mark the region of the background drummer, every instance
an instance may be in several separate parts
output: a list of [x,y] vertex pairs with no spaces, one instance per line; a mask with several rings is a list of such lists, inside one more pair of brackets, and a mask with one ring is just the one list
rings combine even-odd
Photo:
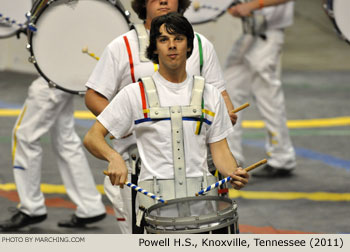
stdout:
[[[266,140],[266,151],[268,155],[268,162],[266,166],[254,173],[252,176],[269,178],[280,177],[286,177],[291,175],[296,166],[296,158],[286,123],[287,119],[285,109],[284,97],[280,75],[280,61],[284,39],[284,29],[293,23],[293,15],[294,1],[282,0],[253,0],[241,4],[235,5],[227,11],[235,17],[247,17],[255,15],[260,15],[265,19],[266,27],[255,34],[247,33],[243,33],[239,39],[235,42],[226,61],[224,73],[227,84],[227,89],[234,104],[238,105],[243,103],[252,96],[265,123],[268,133]],[[242,131],[241,124],[244,117],[240,116],[238,122],[232,135],[228,139],[230,149],[241,165],[244,161],[242,150]]]
[[[170,180],[179,181],[176,174],[177,158],[173,149],[175,139],[173,135],[175,130],[173,123],[177,119],[164,117],[160,119],[153,119],[151,111],[146,115],[145,109],[152,111],[151,95],[147,91],[151,90],[147,84],[139,82],[125,87],[117,94],[105,109],[97,118],[97,120],[84,138],[84,145],[96,157],[109,162],[108,169],[109,177],[113,185],[123,186],[128,177],[128,169],[123,158],[119,153],[109,146],[105,139],[106,134],[111,133],[116,139],[120,139],[134,131],[142,162],[139,182],[159,180]],[[147,50],[147,56],[155,63],[159,64],[159,70],[152,75],[155,86],[155,90],[158,95],[159,103],[155,108],[169,111],[169,115],[175,113],[174,106],[183,112],[185,107],[194,104],[193,99],[195,92],[195,82],[193,76],[186,71],[186,60],[192,54],[194,34],[191,24],[181,15],[177,13],[171,13],[155,18],[152,22],[150,33],[150,44]],[[183,132],[180,140],[176,140],[184,143],[177,148],[184,150],[185,180],[180,184],[188,187],[187,180],[194,178],[203,178],[203,170],[206,176],[212,176],[208,170],[207,159],[207,144],[209,144],[214,163],[221,174],[232,177],[231,185],[236,189],[240,189],[248,183],[249,175],[244,169],[238,168],[236,162],[229,149],[226,138],[233,129],[224,101],[218,90],[214,86],[205,84],[203,93],[201,97],[204,102],[205,120],[199,133],[196,129],[201,116],[180,117]],[[177,198],[178,192],[174,190],[174,194],[164,198],[166,199]],[[172,184],[177,188],[177,182]]]
[[[183,14],[190,4],[190,0],[132,0],[132,7],[140,19],[144,21],[143,25],[139,26],[138,33],[134,29],[120,36],[114,40],[107,46],[89,79],[86,85],[88,89],[85,98],[86,105],[97,117],[117,93],[124,87],[129,84],[137,81],[140,77],[152,75],[157,69],[158,65],[153,63],[148,59],[144,59],[144,45],[148,43],[148,35],[151,22],[155,17],[176,11]],[[225,89],[225,83],[221,67],[212,44],[202,35],[196,34],[192,56],[188,59],[187,70],[192,75],[203,75],[209,84],[215,85],[224,98],[231,119],[234,124],[237,117],[232,111],[233,107]],[[116,216],[121,233],[133,233],[138,232],[135,223],[135,214],[132,226],[132,208],[131,191],[128,187],[121,190],[117,187],[113,187],[107,176],[104,182],[105,193],[113,204]],[[133,135],[113,142],[113,148],[119,152],[126,161],[130,161],[128,150],[134,146],[136,142]],[[129,180],[136,183],[137,177],[129,175]],[[131,167],[128,172],[131,173]],[[129,166],[129,162],[125,163]],[[145,36],[138,36],[140,34]]]

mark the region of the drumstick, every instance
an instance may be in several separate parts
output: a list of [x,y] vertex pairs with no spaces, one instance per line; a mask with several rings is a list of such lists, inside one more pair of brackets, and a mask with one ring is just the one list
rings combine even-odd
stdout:
[[[136,191],[137,191],[145,195],[162,203],[167,204],[167,201],[162,199],[154,194],[149,192],[134,184],[127,181],[124,184]],[[109,175],[108,171],[103,171],[104,174],[108,176]]]
[[[211,190],[216,188],[225,183],[231,180],[231,177],[229,176],[209,186],[205,189],[201,190],[200,192],[196,193],[196,197],[197,196],[201,195]],[[258,162],[257,162],[250,166],[245,168],[244,170],[248,171],[247,172],[252,170],[263,164],[267,162],[267,161],[268,160],[264,159]]]
[[248,103],[246,103],[233,110],[231,111],[234,113],[238,112],[243,109],[249,106],[251,104]]
[[88,47],[87,46],[83,48],[82,51],[84,53],[85,53],[94,58],[97,60],[99,60],[99,56],[98,58],[95,54],[88,51]]
[[193,7],[195,11],[198,11],[201,6],[200,5],[199,1],[194,1],[193,3]]
[[24,25],[22,23],[18,23],[16,20],[12,19],[9,17],[5,17],[4,15],[0,13],[0,23],[5,23],[10,26],[17,25],[22,28]]

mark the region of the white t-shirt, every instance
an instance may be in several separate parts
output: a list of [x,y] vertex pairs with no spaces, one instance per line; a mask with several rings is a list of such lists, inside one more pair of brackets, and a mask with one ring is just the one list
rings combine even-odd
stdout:
[[286,3],[273,6],[266,7],[261,10],[258,10],[257,13],[261,13],[265,16],[267,23],[267,24],[268,29],[280,29],[285,28],[293,24],[294,8],[294,1],[291,1]]
[[[137,145],[142,162],[142,166],[139,181],[151,179],[155,176],[158,179],[174,179],[174,173],[172,147],[171,120],[145,120],[142,108],[142,104],[140,87],[138,83],[133,83],[121,90],[101,114],[97,118],[117,140],[134,131],[137,139]],[[207,158],[207,143],[213,143],[224,139],[233,129],[224,101],[219,91],[211,85],[206,84],[203,94],[205,109],[216,114],[206,113],[200,135],[195,134],[197,123],[195,120],[183,120],[184,143],[184,147],[187,177],[198,177],[203,176],[204,171],[208,173]],[[182,106],[189,105],[191,97],[193,84],[193,76],[189,75],[185,81],[177,84],[168,82],[157,71],[153,76],[160,102],[161,107],[165,107],[178,105]]]

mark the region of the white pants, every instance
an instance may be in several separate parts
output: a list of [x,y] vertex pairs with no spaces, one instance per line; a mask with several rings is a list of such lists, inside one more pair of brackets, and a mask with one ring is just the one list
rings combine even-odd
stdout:
[[43,78],[38,78],[29,86],[28,95],[22,111],[18,118],[13,131],[12,149],[14,173],[15,180],[20,200],[19,210],[27,214],[33,216],[46,214],[47,210],[44,203],[44,196],[40,189],[41,178],[42,148],[40,144],[40,138],[46,133],[50,131],[53,150],[55,154],[59,170],[68,195],[77,206],[75,214],[79,217],[85,218],[91,217],[105,213],[105,208],[102,202],[100,193],[97,190],[92,174],[79,137],[76,133],[74,128],[73,105],[73,95],[56,89],[51,89]]
[[[117,223],[119,229],[122,234],[132,234],[132,194],[130,187],[126,186],[122,189],[118,186],[113,186],[110,181],[110,177],[106,176],[104,182],[104,189],[107,196],[111,203],[112,203]],[[128,174],[128,181],[131,181],[131,174]]]
[[[284,32],[281,30],[270,30],[266,32],[267,40],[247,34],[242,35],[235,43],[227,60],[224,73],[227,82],[226,87],[234,106],[239,106],[246,102],[249,96],[252,95],[256,103],[258,109],[265,123],[268,133],[266,140],[266,151],[269,156],[268,160],[268,164],[274,167],[279,168],[293,169],[296,165],[295,152],[291,142],[286,122],[285,104],[280,77],[280,60],[283,42],[284,42]],[[228,141],[230,148],[236,159],[240,162],[244,162],[244,158],[242,152],[242,130],[241,126],[243,110],[238,115],[238,121],[234,128],[234,132],[228,137]]]

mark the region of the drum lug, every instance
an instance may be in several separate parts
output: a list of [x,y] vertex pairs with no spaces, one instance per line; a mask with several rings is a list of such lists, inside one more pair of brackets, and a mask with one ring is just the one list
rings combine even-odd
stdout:
[[56,88],[57,85],[53,82],[51,81],[49,81],[48,84],[50,88]]
[[[28,43],[26,46],[26,48],[29,52],[31,48],[31,45]],[[30,61],[30,60],[29,59],[29,61]]]
[[36,25],[34,23],[30,22],[28,25],[29,30],[33,32],[36,32],[37,30]]
[[86,92],[84,91],[79,91],[78,94],[79,96],[84,97]]
[[29,62],[35,64],[36,64],[36,60],[34,56],[30,56],[28,59]]
[[25,15],[28,21],[29,19],[30,21],[31,16],[31,12],[29,10]]
[[130,18],[131,14],[128,10],[125,10],[124,13],[127,18]]

